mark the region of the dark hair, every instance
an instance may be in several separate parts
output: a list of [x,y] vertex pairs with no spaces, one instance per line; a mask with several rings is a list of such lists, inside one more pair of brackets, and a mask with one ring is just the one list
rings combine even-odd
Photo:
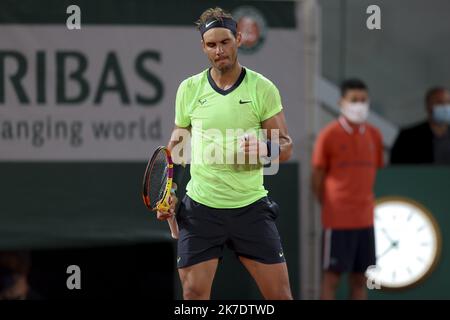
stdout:
[[428,106],[430,102],[430,101],[435,94],[441,92],[441,91],[445,91],[448,90],[444,87],[440,86],[436,86],[427,90],[426,94],[425,95],[425,104]]
[[224,18],[231,18],[232,20],[232,15],[228,12],[219,7],[214,7],[216,8],[210,8],[204,11],[199,18],[196,23],[198,29],[200,29],[200,26],[213,19],[217,20],[221,20]]
[[340,88],[341,92],[341,97],[345,96],[346,92],[349,90],[355,89],[368,91],[368,89],[366,85],[362,80],[356,78],[352,78],[350,79],[344,80],[341,84]]

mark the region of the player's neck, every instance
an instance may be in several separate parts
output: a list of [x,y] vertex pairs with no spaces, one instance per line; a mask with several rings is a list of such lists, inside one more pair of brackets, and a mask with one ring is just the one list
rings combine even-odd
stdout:
[[233,67],[227,70],[223,71],[219,70],[215,68],[212,68],[210,73],[212,78],[217,86],[223,90],[226,90],[234,85],[238,79],[240,75],[242,70],[242,66],[237,62],[236,62]]

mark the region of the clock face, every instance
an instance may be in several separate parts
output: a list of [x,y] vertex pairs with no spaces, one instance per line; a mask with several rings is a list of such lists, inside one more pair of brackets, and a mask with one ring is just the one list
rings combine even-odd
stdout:
[[368,269],[367,275],[370,280],[382,287],[396,289],[408,287],[415,284],[431,272],[437,262],[440,252],[441,240],[439,230],[435,221],[431,214],[419,204],[409,199],[397,198],[386,198],[379,201],[375,209],[375,231],[377,266]]

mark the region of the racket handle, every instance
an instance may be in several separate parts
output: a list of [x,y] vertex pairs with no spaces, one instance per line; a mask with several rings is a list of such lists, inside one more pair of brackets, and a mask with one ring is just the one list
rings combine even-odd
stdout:
[[179,233],[178,225],[174,215],[171,218],[167,219],[167,221],[169,225],[171,233],[172,238],[174,239],[178,239]]

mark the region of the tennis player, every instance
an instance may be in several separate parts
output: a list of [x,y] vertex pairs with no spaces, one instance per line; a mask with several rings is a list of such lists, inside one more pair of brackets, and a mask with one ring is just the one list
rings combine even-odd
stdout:
[[[238,61],[238,48],[241,43],[241,35],[237,30],[237,24],[231,15],[218,8],[212,8],[204,11],[197,23],[203,50],[210,62],[211,67],[183,81],[180,85],[176,96],[175,127],[172,137],[177,136],[176,130],[191,130],[192,160],[190,170],[191,178],[186,188],[186,195],[182,201],[176,218],[179,225],[179,232],[177,264],[182,285],[184,299],[209,299],[213,280],[225,246],[233,250],[254,279],[265,299],[292,299],[286,262],[280,237],[275,222],[279,212],[278,205],[267,196],[268,192],[263,185],[263,168],[260,161],[257,165],[249,165],[249,156],[257,154],[258,159],[265,157],[280,162],[288,160],[292,152],[292,142],[289,136],[278,90],[272,82],[260,74],[241,65]],[[266,138],[253,134],[231,136],[238,148],[247,158],[244,164],[204,160],[206,154],[220,146],[227,150],[230,144],[223,144],[225,133],[229,139],[230,132],[238,132],[240,128],[246,132],[250,130],[267,129]],[[158,219],[164,220],[173,216],[173,208],[167,212],[158,212]],[[277,150],[272,150],[271,132],[278,132]],[[180,140],[172,138],[167,147],[172,150]],[[203,162],[193,161],[202,158]]]

